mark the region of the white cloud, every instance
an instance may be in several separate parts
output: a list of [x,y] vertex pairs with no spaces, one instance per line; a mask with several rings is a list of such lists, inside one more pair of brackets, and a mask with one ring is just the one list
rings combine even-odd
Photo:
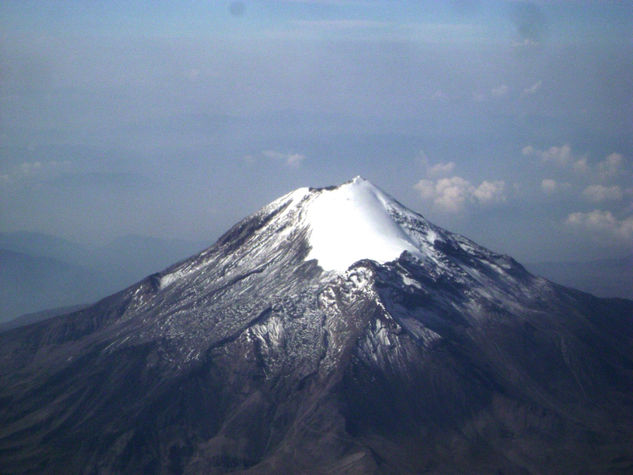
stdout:
[[454,170],[455,166],[455,162],[446,162],[444,163],[439,163],[434,165],[429,168],[427,173],[431,176],[440,176],[450,174]]
[[576,171],[588,171],[587,156],[579,157],[575,156],[572,152],[571,146],[568,144],[564,144],[560,146],[552,146],[547,149],[540,150],[530,145],[524,147],[521,151],[524,156],[534,156],[538,158],[544,163],[553,164],[562,167],[571,164]]
[[421,179],[418,183],[413,186],[419,192],[422,199],[425,200],[432,200],[435,196],[435,185],[433,181],[426,179]]
[[562,167],[571,166],[574,171],[584,174],[593,172],[599,176],[601,180],[607,180],[617,176],[621,172],[624,161],[622,154],[613,152],[603,160],[594,165],[590,165],[588,159],[587,155],[579,156],[573,153],[570,144],[564,144],[560,146],[554,146],[541,150],[529,145],[522,148],[521,153],[525,156],[532,156],[539,159],[544,163],[553,164]]
[[583,157],[583,158],[576,160],[573,165],[573,169],[578,172],[584,174],[588,173],[590,169],[587,157]]
[[552,162],[561,165],[568,163],[571,159],[571,147],[567,144],[560,146],[553,146],[548,149],[540,150],[530,145],[523,147],[522,151],[521,151],[524,156],[535,156],[539,158],[544,162]]
[[485,205],[497,202],[501,202],[505,200],[505,182],[501,181],[483,181],[479,186],[475,187],[467,180],[458,176],[454,176],[449,178],[442,178],[436,181],[425,179],[420,180],[414,187],[419,193],[421,198],[426,201],[430,201],[439,209],[446,212],[458,212],[462,210],[467,203],[475,203]]
[[431,180],[425,179],[420,180],[414,187],[419,193],[422,199],[426,201],[431,201],[435,206],[444,211],[449,212],[457,212],[461,210],[472,192],[472,185],[466,180],[460,177],[455,176],[450,178],[443,178],[435,182]]
[[555,180],[551,179],[543,179],[541,182],[541,189],[546,193],[550,194],[555,192],[557,188],[557,183]]
[[509,90],[508,86],[504,84],[503,84],[496,87],[491,90],[491,95],[494,97],[502,97],[508,94]]
[[596,210],[588,212],[575,212],[570,214],[564,223],[575,228],[580,228],[592,232],[607,233],[619,238],[630,239],[633,235],[633,216],[627,217],[621,220],[617,219],[610,211]]
[[611,153],[602,161],[597,164],[598,172],[603,179],[606,179],[617,175],[622,164],[623,160],[623,156],[618,153]]
[[443,178],[437,181],[435,188],[436,194],[434,198],[434,203],[440,208],[451,212],[455,212],[460,210],[472,192],[472,187],[468,181],[458,176],[455,176],[450,178]]
[[294,154],[289,154],[286,158],[286,163],[288,166],[295,167],[299,167],[300,165],[306,157],[302,154],[292,153]]
[[435,207],[446,212],[460,212],[467,203],[485,205],[505,201],[505,182],[484,180],[477,187],[469,181],[459,176],[444,177],[453,172],[456,166],[454,162],[443,162],[430,166],[427,155],[421,152],[421,159],[426,167],[426,173],[428,178],[422,179],[413,186],[418,192],[423,200],[432,202]]
[[554,163],[560,165],[564,165],[568,163],[571,159],[571,147],[566,144],[560,147],[553,146],[546,150],[544,150],[539,153],[542,161]]
[[590,212],[575,212],[568,215],[565,223],[576,226],[584,226],[594,228],[611,228],[617,225],[617,221],[610,211],[594,210]]
[[587,199],[594,202],[600,202],[610,200],[620,200],[622,197],[622,191],[619,186],[590,185],[583,191],[583,196]]
[[532,95],[536,93],[541,87],[542,86],[542,82],[540,79],[539,81],[528,87],[523,90],[522,94],[523,96],[528,95]]
[[483,181],[473,192],[473,197],[483,204],[506,201],[504,192],[505,188],[505,181]]
[[566,182],[558,182],[555,180],[550,178],[546,178],[541,181],[541,188],[543,192],[547,194],[551,194],[569,189],[571,186],[571,184]]
[[287,166],[294,168],[298,168],[301,164],[306,158],[306,156],[302,154],[296,153],[284,153],[272,150],[268,150],[261,153],[264,155],[264,156],[271,159],[283,161]]

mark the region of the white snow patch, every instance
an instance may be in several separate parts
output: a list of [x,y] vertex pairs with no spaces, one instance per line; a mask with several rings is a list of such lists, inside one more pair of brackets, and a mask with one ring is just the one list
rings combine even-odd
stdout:
[[385,326],[381,321],[377,319],[374,324],[375,330],[375,336],[378,342],[384,346],[390,346],[391,343],[388,330]]
[[268,346],[277,347],[282,343],[284,332],[284,326],[281,320],[276,316],[274,316],[266,321],[266,322],[255,325],[251,328],[253,335],[259,339],[263,343]]
[[160,283],[159,285],[160,289],[163,289],[171,284],[176,281],[181,279],[190,273],[198,269],[195,268],[191,269],[181,269],[177,271],[165,275],[160,278]]
[[412,286],[417,288],[420,289],[422,288],[419,282],[411,278],[404,274],[401,274],[402,280],[404,285],[408,286]]
[[324,270],[343,272],[352,264],[363,259],[369,259],[382,263],[397,259],[404,250],[421,257],[421,253],[410,236],[405,231],[390,215],[386,206],[390,199],[371,183],[357,176],[353,181],[331,191],[320,193],[308,207],[306,221],[310,228],[309,238],[311,250],[306,259],[316,259]]

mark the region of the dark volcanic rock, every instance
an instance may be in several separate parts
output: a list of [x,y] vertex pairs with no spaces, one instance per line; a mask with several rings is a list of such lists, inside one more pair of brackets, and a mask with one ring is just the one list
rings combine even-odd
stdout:
[[[624,472],[633,470],[633,301],[601,299],[536,278],[511,259],[491,252],[462,237],[437,228],[368,183],[358,179],[335,189],[301,189],[277,200],[234,227],[211,248],[90,307],[0,334],[0,473],[44,472],[51,473],[374,473],[571,473]],[[392,236],[404,251],[386,260],[371,253],[344,271],[328,268],[329,257],[315,244],[313,210],[324,196],[346,212],[347,202],[362,202],[358,212],[380,224],[379,237]],[[375,238],[371,233],[358,237],[360,247]],[[350,235],[338,236],[343,250]]]

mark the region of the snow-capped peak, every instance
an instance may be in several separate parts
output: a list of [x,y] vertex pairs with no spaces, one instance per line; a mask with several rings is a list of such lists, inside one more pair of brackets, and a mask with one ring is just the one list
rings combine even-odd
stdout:
[[[364,178],[358,176],[338,187],[316,188],[299,188],[275,200],[244,221],[259,220],[266,222],[264,227],[255,226],[252,233],[240,247],[246,262],[253,266],[263,265],[277,255],[281,255],[299,234],[306,237],[309,250],[306,260],[316,260],[321,268],[326,271],[344,272],[354,263],[364,259],[374,260],[380,264],[397,259],[405,250],[417,257],[434,259],[433,244],[438,237],[436,230],[419,215],[409,210]],[[160,288],[165,288],[187,276],[194,274],[209,266],[217,257],[209,258],[213,253],[209,249],[197,257],[176,265],[162,273],[160,277]],[[244,225],[242,221],[230,232],[242,236]],[[241,261],[235,254],[234,260]]]
[[364,178],[357,176],[352,180],[334,189],[320,192],[307,207],[305,220],[310,229],[309,242],[311,250],[306,259],[316,259],[324,270],[344,271],[352,264],[362,259],[370,259],[382,263],[397,259],[404,250],[421,257],[420,251],[414,240],[401,225],[396,222],[389,210],[399,206],[394,200]]

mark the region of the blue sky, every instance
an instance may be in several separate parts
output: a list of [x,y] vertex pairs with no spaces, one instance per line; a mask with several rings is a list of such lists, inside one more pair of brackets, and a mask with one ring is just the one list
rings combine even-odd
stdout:
[[628,2],[517,2],[457,1],[449,2],[307,1],[267,2],[86,2],[6,1],[0,7],[0,231],[28,230],[48,233],[83,242],[101,242],[129,233],[212,241],[232,223],[293,188],[341,183],[360,173],[436,223],[524,261],[581,259],[621,256],[633,252],[633,6]]

